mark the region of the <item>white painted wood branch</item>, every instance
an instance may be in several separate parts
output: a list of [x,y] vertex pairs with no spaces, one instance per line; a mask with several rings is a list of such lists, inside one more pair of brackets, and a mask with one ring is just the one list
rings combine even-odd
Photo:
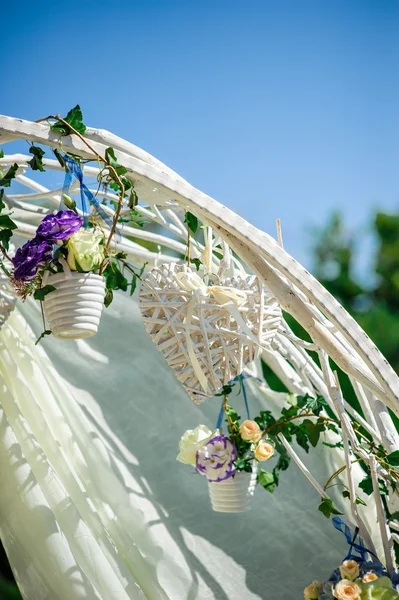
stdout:
[[[358,444],[347,413],[352,415],[373,437],[376,443],[383,443],[388,452],[399,448],[399,438],[386,407],[399,414],[399,379],[377,348],[354,320],[311,274],[283,249],[281,235],[279,243],[267,234],[259,230],[230,210],[195,188],[158,160],[136,146],[106,131],[88,128],[85,137],[102,156],[110,145],[114,148],[118,159],[128,170],[127,176],[133,183],[139,198],[137,213],[157,227],[156,231],[141,230],[125,225],[116,247],[128,253],[129,259],[138,264],[149,262],[151,266],[173,262],[173,253],[185,254],[188,226],[183,222],[184,210],[192,211],[206,226],[206,240],[191,239],[191,257],[203,257],[210,271],[221,274],[245,276],[247,270],[254,272],[278,300],[282,308],[291,314],[307,331],[312,341],[307,343],[298,338],[285,326],[278,332],[273,347],[264,350],[263,359],[291,391],[300,394],[317,392],[324,396],[341,419],[346,442],[346,457],[349,461],[349,442],[357,454],[368,462],[369,456]],[[50,190],[26,174],[32,156],[16,153],[0,158],[0,165],[7,166],[17,163],[19,167],[17,180],[31,192],[17,195],[7,189],[7,202],[14,210],[21,236],[32,236],[41,217],[59,206],[61,189]],[[45,122],[40,124],[9,117],[0,117],[0,144],[22,139],[71,152],[87,159],[94,159],[94,154],[75,136],[58,137]],[[339,385],[332,380],[328,356],[349,376],[365,418],[344,401]],[[85,177],[96,179],[100,169],[90,165],[83,165]],[[45,157],[43,161],[46,170],[61,171],[59,162]],[[117,197],[109,190],[100,190],[99,197],[114,201]],[[322,360],[321,370],[308,350],[317,350]],[[300,460],[285,439],[287,450],[301,469]],[[377,475],[386,480],[387,474],[380,465],[375,464]],[[212,250],[219,243],[224,256],[221,260]],[[320,494],[320,487],[309,473],[308,479]],[[150,250],[142,244],[152,242],[157,250]],[[109,205],[103,208],[112,217],[114,211]],[[350,460],[347,467],[351,479]],[[353,480],[349,485],[354,493]],[[129,216],[126,208],[122,214]],[[229,246],[235,252],[230,255]]]
[[[274,239],[254,227],[225,207],[193,187],[164,165],[143,151],[107,132],[88,128],[86,135],[100,153],[104,154],[106,147],[113,145],[119,160],[131,173],[135,180],[141,181],[152,187],[155,183],[159,190],[195,213],[206,222],[227,228],[230,234],[246,246],[255,250],[307,295],[311,301],[325,314],[350,343],[355,344],[359,356],[367,365],[381,386],[392,409],[399,413],[399,379],[373,343],[343,308],[312,276],[281,248]],[[39,124],[8,117],[0,117],[0,130],[5,140],[14,139],[29,139],[36,142],[60,148],[61,142],[46,124]],[[79,139],[68,136],[62,139],[62,147],[87,158],[94,158]]]

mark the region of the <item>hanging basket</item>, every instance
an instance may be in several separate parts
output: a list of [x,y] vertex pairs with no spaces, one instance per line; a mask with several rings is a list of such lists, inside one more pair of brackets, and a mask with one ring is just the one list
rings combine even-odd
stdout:
[[245,512],[251,510],[252,499],[257,482],[257,464],[252,464],[253,473],[247,473],[243,471],[238,472],[235,476],[220,482],[208,482],[209,492],[212,507],[213,511],[218,512],[232,513]]
[[140,308],[146,328],[158,350],[162,352],[172,370],[197,405],[215,394],[242,372],[246,365],[258,358],[262,347],[270,345],[281,324],[282,312],[277,300],[262,286],[256,276],[225,278],[220,278],[217,285],[206,286],[194,271],[186,265],[169,264],[150,271],[142,283],[140,290]]
[[65,263],[63,272],[49,275],[43,279],[42,285],[52,285],[57,289],[46,295],[43,301],[43,309],[53,335],[58,338],[69,339],[77,339],[91,337],[97,333],[102,311],[104,306],[105,286],[105,281],[103,277],[95,273],[81,273],[69,270]]

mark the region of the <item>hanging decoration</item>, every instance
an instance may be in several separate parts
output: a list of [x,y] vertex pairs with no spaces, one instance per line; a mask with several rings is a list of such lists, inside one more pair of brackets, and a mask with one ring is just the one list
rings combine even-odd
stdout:
[[[187,430],[182,437],[179,444],[180,451],[177,457],[178,461],[195,467],[196,472],[205,477],[208,481],[209,493],[212,507],[215,512],[244,512],[250,510],[255,487],[258,482],[267,489],[273,482],[266,471],[258,468],[258,464],[269,460],[275,453],[275,443],[258,423],[263,423],[263,417],[258,417],[253,420],[249,418],[240,423],[240,417],[234,409],[227,404],[227,398],[225,394],[216,429],[212,431],[204,425],[199,425],[193,430]],[[222,433],[222,417],[226,417],[228,436]]]
[[165,357],[169,365],[192,399],[197,404],[218,393],[221,389],[242,372],[245,366],[255,360],[260,354],[262,347],[270,345],[281,323],[282,315],[278,302],[260,283],[256,276],[226,278],[221,277],[213,283],[205,283],[205,279],[185,264],[169,264],[153,270],[144,278],[140,289],[139,304],[145,326],[157,348]]
[[371,550],[365,548],[363,540],[358,535],[359,531],[357,527],[353,532],[341,517],[334,517],[332,521],[335,528],[344,534],[350,547],[348,554],[339,567],[334,570],[327,582],[323,583],[315,581],[304,589],[304,600],[390,600],[399,599],[399,575],[395,572],[388,574],[387,570]]
[[[18,249],[12,257],[9,253],[10,241],[17,227],[11,217],[13,213],[4,213],[7,208],[4,188],[10,187],[12,181],[18,174],[19,165],[15,164],[5,172],[0,169],[0,251],[3,257],[0,266],[22,300],[32,296],[41,302],[44,330],[38,341],[45,335],[52,334],[56,337],[74,339],[92,336],[97,332],[103,307],[112,303],[113,290],[134,291],[146,265],[138,272],[126,262],[127,254],[116,251],[112,240],[119,237],[118,224],[129,222],[129,211],[133,213],[137,198],[132,182],[125,175],[128,169],[119,165],[113,148],[107,148],[103,157],[83,138],[86,128],[82,121],[82,112],[77,105],[64,119],[58,116],[50,116],[42,120],[48,122],[52,131],[61,137],[67,135],[77,135],[96,157],[101,169],[98,176],[98,189],[109,186],[117,193],[117,200],[114,204],[113,218],[109,217],[98,197],[85,185],[81,160],[56,149],[52,150],[65,171],[65,178],[60,209],[57,213],[45,216],[37,228],[35,236]],[[44,171],[43,149],[32,145],[29,152],[34,156],[28,163],[33,170]],[[72,185],[77,182],[80,193],[78,204],[70,197]],[[129,283],[126,277],[125,272],[132,278]],[[122,205],[125,209],[123,219],[121,213]]]

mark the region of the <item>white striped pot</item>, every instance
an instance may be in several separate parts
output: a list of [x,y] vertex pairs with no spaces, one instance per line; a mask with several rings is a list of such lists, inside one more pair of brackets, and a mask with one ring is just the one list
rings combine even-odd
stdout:
[[75,339],[91,337],[97,333],[102,311],[104,306],[105,288],[105,281],[103,277],[95,273],[79,273],[75,271],[66,270],[63,272],[49,275],[43,279],[42,286],[49,285],[55,286],[56,290],[46,295],[43,301],[44,312],[53,335],[58,338],[69,339]]
[[209,493],[213,511],[217,512],[234,513],[245,512],[251,510],[252,500],[257,482],[257,464],[253,464],[253,473],[247,473],[243,471],[238,472],[235,476],[220,482],[212,482],[208,481]]

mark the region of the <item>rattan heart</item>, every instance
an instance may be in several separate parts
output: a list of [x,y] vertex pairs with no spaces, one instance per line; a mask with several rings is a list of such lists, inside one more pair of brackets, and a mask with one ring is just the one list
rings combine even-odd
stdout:
[[147,331],[190,396],[197,404],[214,395],[243,371],[244,367],[259,356],[262,346],[269,346],[280,325],[282,317],[281,309],[277,301],[260,283],[256,276],[236,277],[218,282],[218,286],[206,286],[201,282],[200,288],[190,285],[182,286],[182,281],[198,283],[199,277],[185,265],[169,264],[150,271],[141,284],[139,305]]

